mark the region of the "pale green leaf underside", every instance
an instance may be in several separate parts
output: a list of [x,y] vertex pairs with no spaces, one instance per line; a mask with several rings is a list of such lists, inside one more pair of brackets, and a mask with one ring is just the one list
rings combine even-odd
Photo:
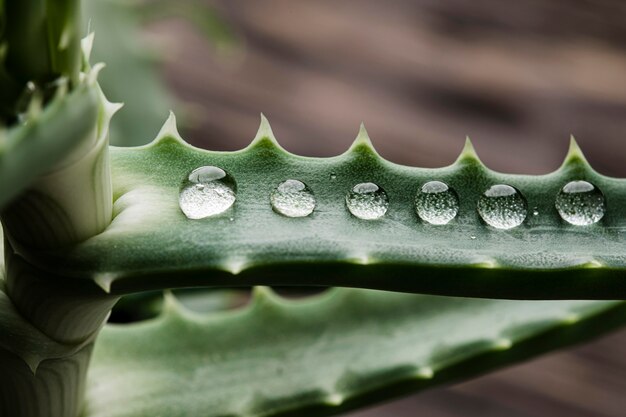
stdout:
[[626,320],[626,304],[618,302],[580,301],[512,301],[453,298],[348,289],[336,289],[308,300],[288,301],[262,291],[246,309],[202,315],[185,310],[170,299],[163,314],[156,319],[129,325],[108,325],[97,342],[89,378],[86,417],[151,417],[159,415],[175,417],[273,416],[277,415],[312,416],[328,415],[397,395],[468,377],[591,337],[621,324]]
[[[108,229],[78,246],[54,253],[30,253],[22,248],[20,253],[34,263],[66,275],[96,280],[102,287],[116,293],[185,286],[294,285],[342,286],[489,298],[610,299],[626,297],[626,180],[603,177],[590,168],[575,146],[561,169],[551,174],[540,176],[507,175],[489,171],[467,148],[455,164],[438,170],[400,166],[384,160],[373,151],[363,133],[349,152],[334,158],[310,158],[291,155],[276,145],[268,125],[263,125],[254,144],[239,152],[214,152],[197,149],[181,142],[172,126],[166,128],[160,139],[145,147],[131,149],[113,148],[111,153],[116,216]],[[201,220],[190,220],[179,210],[178,199],[180,184],[192,169],[211,164],[227,170],[237,181],[237,202],[225,214]],[[600,223],[584,227],[565,224],[554,207],[555,196],[565,183],[583,178],[603,190],[609,209]],[[522,225],[510,230],[499,230],[486,225],[477,214],[476,201],[489,186],[499,183],[509,184],[521,190],[528,202],[529,210],[538,210],[539,216],[529,215]],[[460,199],[460,212],[456,219],[444,226],[429,225],[419,219],[414,208],[414,196],[423,183],[440,179],[456,189]],[[287,218],[272,211],[268,196],[277,185],[288,178],[306,182],[318,201],[313,215],[303,218]],[[351,215],[345,207],[345,194],[355,183],[372,181],[386,189],[391,203],[386,217],[375,221],[361,220]]]

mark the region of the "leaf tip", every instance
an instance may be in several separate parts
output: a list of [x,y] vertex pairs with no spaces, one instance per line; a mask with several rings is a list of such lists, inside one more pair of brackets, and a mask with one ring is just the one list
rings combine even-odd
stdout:
[[84,59],[85,64],[88,64],[89,60],[90,60],[94,42],[95,36],[95,32],[91,31],[90,31],[88,35],[84,37],[81,41],[81,47]]
[[423,366],[416,369],[414,376],[418,379],[432,379],[434,376],[434,369],[428,366]]
[[87,75],[87,84],[90,85],[95,85],[97,82],[98,77],[100,73],[106,66],[106,64],[102,62],[95,64],[89,71]]
[[30,353],[22,353],[24,354],[20,354],[21,360],[22,359],[32,373],[34,377],[37,373],[38,368],[42,361],[42,359],[38,356],[34,354]]
[[499,338],[494,341],[493,346],[495,350],[502,351],[510,349],[513,345],[513,343],[511,339],[507,338]]
[[338,393],[330,393],[323,399],[323,403],[326,405],[330,406],[337,407],[343,404],[344,400],[345,402],[344,396]]
[[175,296],[170,290],[163,291],[163,300],[162,315],[169,315],[180,314],[182,305],[178,301]]
[[350,148],[348,149],[348,153],[359,153],[363,152],[372,155],[379,156],[373,145],[364,123],[362,122],[360,125],[358,133]]
[[460,154],[455,163],[455,164],[471,162],[476,163],[480,165],[483,165],[469,136],[466,136],[464,145],[462,150]]
[[186,144],[184,140],[181,136],[178,130],[176,117],[173,111],[170,110],[168,117],[162,126],[159,132],[156,137],[155,142],[160,142],[169,139],[173,139],[179,143]]
[[106,293],[109,294],[111,291],[111,286],[115,279],[115,275],[111,273],[99,273],[101,274],[97,274],[94,278],[94,282]]
[[248,148],[252,148],[262,146],[268,146],[273,149],[282,149],[275,136],[269,121],[265,115],[262,112],[260,115],[260,122],[259,127],[255,136]]
[[224,270],[231,273],[233,275],[237,275],[241,273],[242,271],[246,269],[247,265],[247,264],[246,260],[242,259],[229,259],[225,262],[224,266]]
[[280,304],[280,298],[274,291],[271,287],[263,286],[254,286],[252,293],[252,307],[267,306],[274,306]]
[[567,166],[576,165],[588,167],[589,164],[584,155],[574,136],[570,135],[569,148],[562,164],[562,168]]
[[566,315],[562,318],[561,322],[566,325],[572,325],[578,323],[581,319],[580,315],[572,312]]

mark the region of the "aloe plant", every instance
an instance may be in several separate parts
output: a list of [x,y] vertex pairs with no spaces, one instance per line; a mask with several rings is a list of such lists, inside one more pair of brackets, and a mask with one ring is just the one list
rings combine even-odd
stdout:
[[[393,165],[376,154],[363,127],[352,147],[343,155],[327,159],[299,157],[281,149],[264,117],[253,144],[237,153],[198,150],[182,141],[172,114],[152,144],[134,148],[108,147],[110,119],[120,106],[107,101],[96,80],[102,66],[88,64],[93,35],[83,41],[83,60],[77,52],[79,2],[39,1],[26,4],[0,2],[0,35],[3,129],[0,138],[0,202],[4,239],[0,278],[0,416],[75,417],[330,415],[398,395],[470,377],[587,339],[625,324],[625,302],[604,300],[624,298],[623,212],[626,181],[599,175],[588,165],[574,141],[562,168],[546,176],[505,175],[486,169],[468,143],[455,164],[436,170]],[[149,308],[154,298],[133,295],[171,288],[257,286],[248,306],[231,311],[193,312],[184,306],[185,299],[167,291],[158,316],[128,325],[105,325],[112,308],[123,296],[136,297],[126,304],[136,311]],[[277,285],[337,287],[310,299],[286,300],[265,287]],[[197,292],[199,302],[225,304],[229,293]],[[35,57],[25,51],[26,47],[43,52]]]

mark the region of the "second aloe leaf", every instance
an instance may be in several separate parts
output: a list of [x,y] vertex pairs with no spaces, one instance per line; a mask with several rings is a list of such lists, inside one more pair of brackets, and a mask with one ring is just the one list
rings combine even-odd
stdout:
[[623,324],[626,320],[626,305],[622,302],[574,301],[513,301],[467,299],[348,289],[334,289],[322,295],[303,300],[285,300],[264,289],[258,289],[248,307],[239,310],[201,314],[188,311],[168,295],[163,314],[155,319],[128,325],[108,325],[97,342],[89,376],[86,417],[201,416],[205,417],[316,416],[332,415],[395,396],[466,378],[595,336]]

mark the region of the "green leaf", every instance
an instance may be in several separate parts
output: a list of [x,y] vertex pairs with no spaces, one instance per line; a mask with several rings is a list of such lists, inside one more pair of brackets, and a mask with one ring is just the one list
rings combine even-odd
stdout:
[[16,126],[4,132],[0,132],[0,187],[0,209],[20,192],[43,174],[49,172],[96,129],[100,102],[96,84],[84,83],[68,95],[59,96],[46,106],[41,112],[30,117],[26,124]]
[[[363,131],[351,149],[342,155],[326,159],[295,156],[278,147],[265,121],[252,145],[239,152],[214,152],[197,149],[182,142],[171,118],[154,144],[136,149],[111,149],[115,206],[113,223],[101,234],[64,251],[29,252],[24,248],[17,248],[28,261],[63,275],[96,280],[104,289],[119,294],[152,289],[193,286],[299,285],[340,286],[477,297],[524,299],[610,299],[626,297],[624,239],[626,228],[626,180],[604,177],[592,170],[574,145],[563,167],[550,175],[534,176],[500,174],[484,167],[469,147],[451,167],[427,169],[396,165],[377,156]],[[237,182],[237,201],[226,213],[200,220],[188,220],[177,205],[181,183],[196,167],[212,165],[225,169]],[[509,184],[519,189],[539,216],[530,215],[520,227],[502,231],[484,224],[476,210],[477,199],[489,186],[500,183]],[[569,180],[588,180],[605,193],[608,211],[600,223],[585,227],[569,225],[560,218],[555,206],[555,196]],[[414,209],[414,198],[421,185],[430,180],[444,181],[459,193],[460,209],[458,216],[446,226],[436,226],[420,221]],[[287,218],[272,211],[268,195],[285,179],[297,179],[307,183],[318,201],[313,215],[302,218]],[[345,207],[345,195],[356,183],[374,181],[387,191],[390,201],[389,211],[381,220],[369,221],[353,217]]]
[[63,78],[69,80],[73,88],[79,84],[79,72],[81,68],[81,57],[80,40],[82,36],[80,20],[80,0],[31,0],[0,3],[0,119],[3,124],[12,124],[20,111],[21,97],[28,83],[32,83],[34,88],[43,93],[50,99],[56,89],[55,81]]
[[595,336],[626,322],[626,304],[617,302],[553,301],[507,301],[452,298],[345,289],[336,289],[317,297],[296,301],[286,301],[264,290],[258,291],[247,309],[202,315],[185,310],[170,297],[164,313],[156,319],[129,325],[110,325],[105,328],[96,345],[88,382],[86,417],[204,416],[320,416],[334,414],[383,399],[469,377]]
[[135,6],[138,17],[143,21],[150,22],[165,19],[180,18],[192,24],[210,41],[220,48],[226,49],[234,46],[238,41],[230,26],[212,6],[201,0],[179,0],[175,1],[171,0],[138,0]]
[[133,146],[147,143],[158,131],[164,117],[172,107],[173,101],[158,73],[157,63],[146,51],[146,45],[140,41],[139,22],[131,2],[111,0],[89,0],[84,2],[84,16],[86,21],[90,21],[90,28],[96,33],[93,54],[94,62],[106,62],[107,68],[98,79],[103,90],[112,101],[125,103],[124,107],[111,122],[111,143],[120,146]]

